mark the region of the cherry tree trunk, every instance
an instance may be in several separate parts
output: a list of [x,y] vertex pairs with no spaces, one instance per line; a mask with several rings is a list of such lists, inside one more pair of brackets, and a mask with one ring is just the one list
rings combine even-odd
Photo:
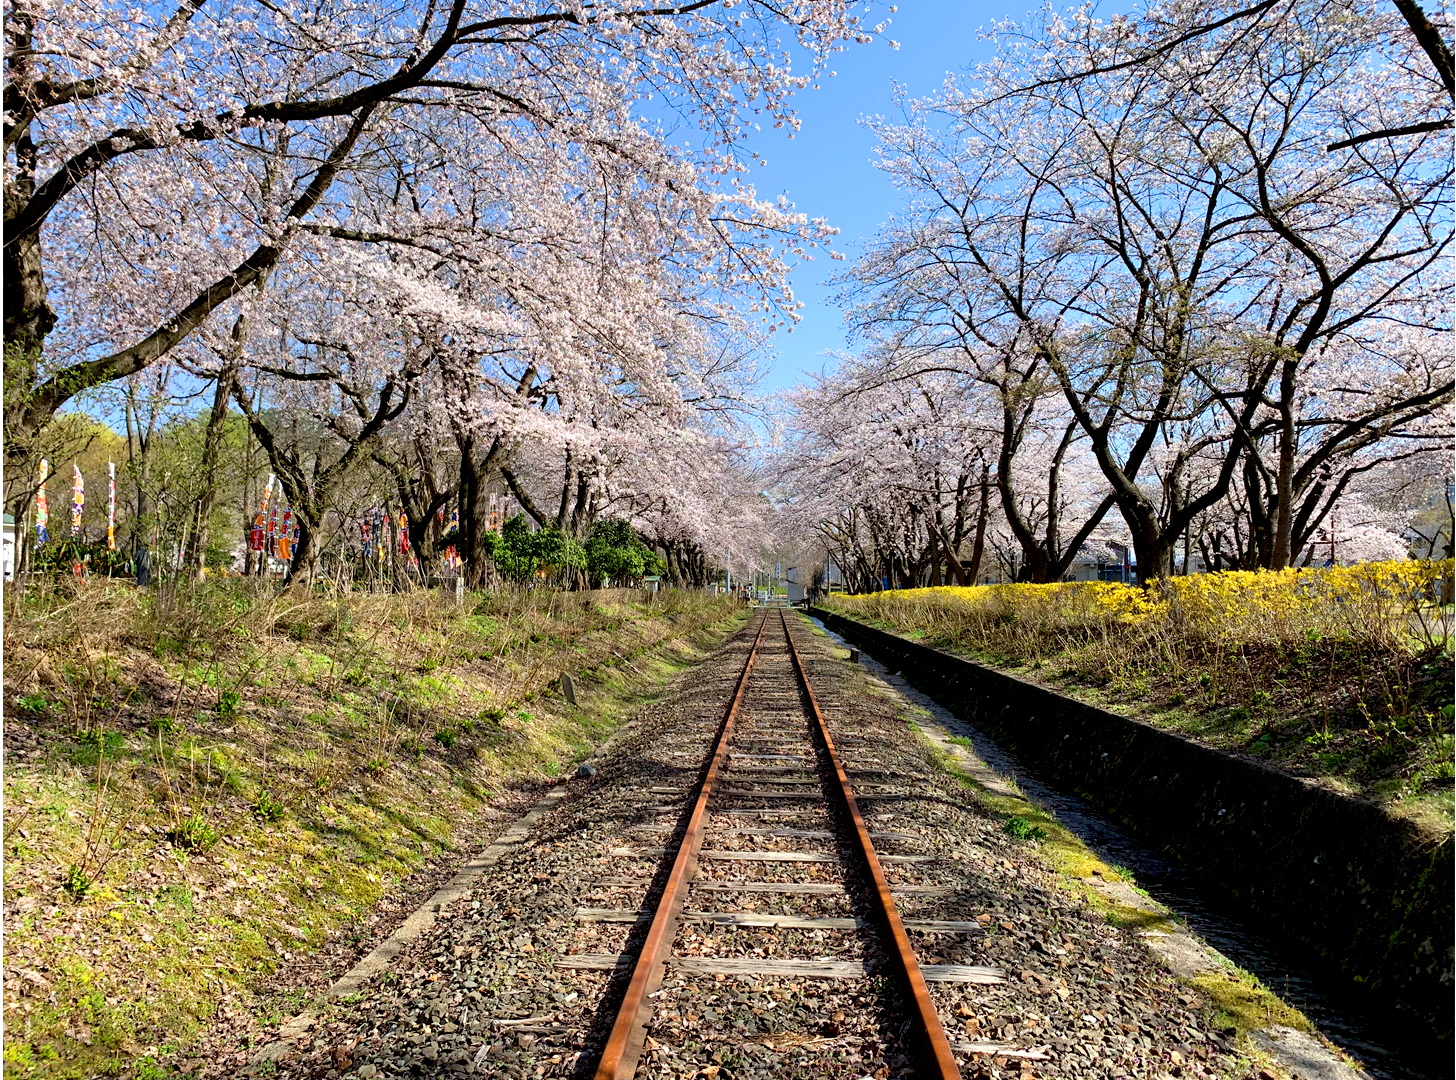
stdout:
[[216,497],[216,470],[226,423],[231,380],[233,376],[231,369],[225,369],[218,378],[200,461],[203,483],[197,505],[192,545],[189,549],[187,569],[200,580],[205,571],[206,552],[210,539],[210,528]]

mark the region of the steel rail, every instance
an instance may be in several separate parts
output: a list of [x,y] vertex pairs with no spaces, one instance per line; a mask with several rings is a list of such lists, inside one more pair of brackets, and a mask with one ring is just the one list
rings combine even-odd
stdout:
[[793,664],[821,740],[838,781],[834,791],[852,826],[852,840],[873,888],[877,917],[892,946],[889,959],[913,1007],[914,1047],[919,1059],[919,1076],[942,1080],[960,1080],[961,1074],[914,954],[847,776],[808,678],[801,658],[789,632],[786,616],[780,608],[780,620]]
[[698,854],[703,838],[703,820],[725,756],[735,720],[769,620],[766,610],[737,683],[736,689],[715,741],[713,751],[695,804],[631,978],[594,1075],[596,1080],[629,1080],[635,1073],[653,1010],[650,996],[661,984],[665,962],[673,942],[690,881],[696,872]]

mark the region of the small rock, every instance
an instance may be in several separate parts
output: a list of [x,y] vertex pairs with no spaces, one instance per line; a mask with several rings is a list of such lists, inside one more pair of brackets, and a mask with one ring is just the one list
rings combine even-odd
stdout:
[[594,766],[584,763],[578,766],[576,774],[578,778],[587,779],[595,776],[598,770]]

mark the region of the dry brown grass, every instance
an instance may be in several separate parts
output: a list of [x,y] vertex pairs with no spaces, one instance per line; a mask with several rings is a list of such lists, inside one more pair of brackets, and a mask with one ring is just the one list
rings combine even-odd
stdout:
[[909,590],[830,598],[833,609],[1019,673],[1081,698],[1262,760],[1344,791],[1376,799],[1440,831],[1452,821],[1453,735],[1451,608],[1430,602],[1441,588],[1450,597],[1451,560],[1434,563],[1368,564],[1335,570],[1269,573],[1232,572],[1171,579],[1148,591],[1111,582]]

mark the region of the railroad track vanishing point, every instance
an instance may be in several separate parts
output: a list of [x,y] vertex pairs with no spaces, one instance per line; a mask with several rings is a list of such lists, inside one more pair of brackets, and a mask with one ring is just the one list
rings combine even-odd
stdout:
[[[598,758],[596,776],[568,781],[553,805],[383,976],[331,1003],[276,1065],[278,1077],[363,1080],[671,1077],[675,1080],[857,1080],[1177,1077],[1186,1080],[1246,1075],[1205,1005],[1161,967],[1131,929],[1119,928],[1060,884],[1033,847],[1016,840],[947,773],[908,723],[905,702],[863,670],[837,659],[800,618],[769,609],[682,677]],[[205,1077],[231,1075],[222,1059]]]
[[[648,932],[594,1075],[597,1080],[631,1080],[653,1021],[655,995],[669,965],[702,977],[746,972],[805,978],[866,975],[879,967],[906,1015],[898,1035],[919,1077],[947,1080],[961,1074],[902,921],[850,781],[781,610],[764,610],[734,693],[717,734],[664,887],[651,914]],[[673,948],[690,899],[689,921],[717,926],[849,930],[873,936],[878,965],[862,960],[712,962],[676,956]],[[745,909],[701,910],[710,898],[835,895],[870,914],[869,918],[765,914]],[[752,872],[760,864],[839,867],[842,880],[766,880]],[[1002,982],[1002,972],[985,966],[937,965],[928,973],[939,981]],[[733,850],[735,836],[787,837],[815,846],[808,850]],[[940,932],[978,934],[985,930],[981,923],[940,921],[933,928]],[[733,867],[721,876],[699,876],[704,857]],[[595,911],[595,918],[638,916],[636,912]]]

